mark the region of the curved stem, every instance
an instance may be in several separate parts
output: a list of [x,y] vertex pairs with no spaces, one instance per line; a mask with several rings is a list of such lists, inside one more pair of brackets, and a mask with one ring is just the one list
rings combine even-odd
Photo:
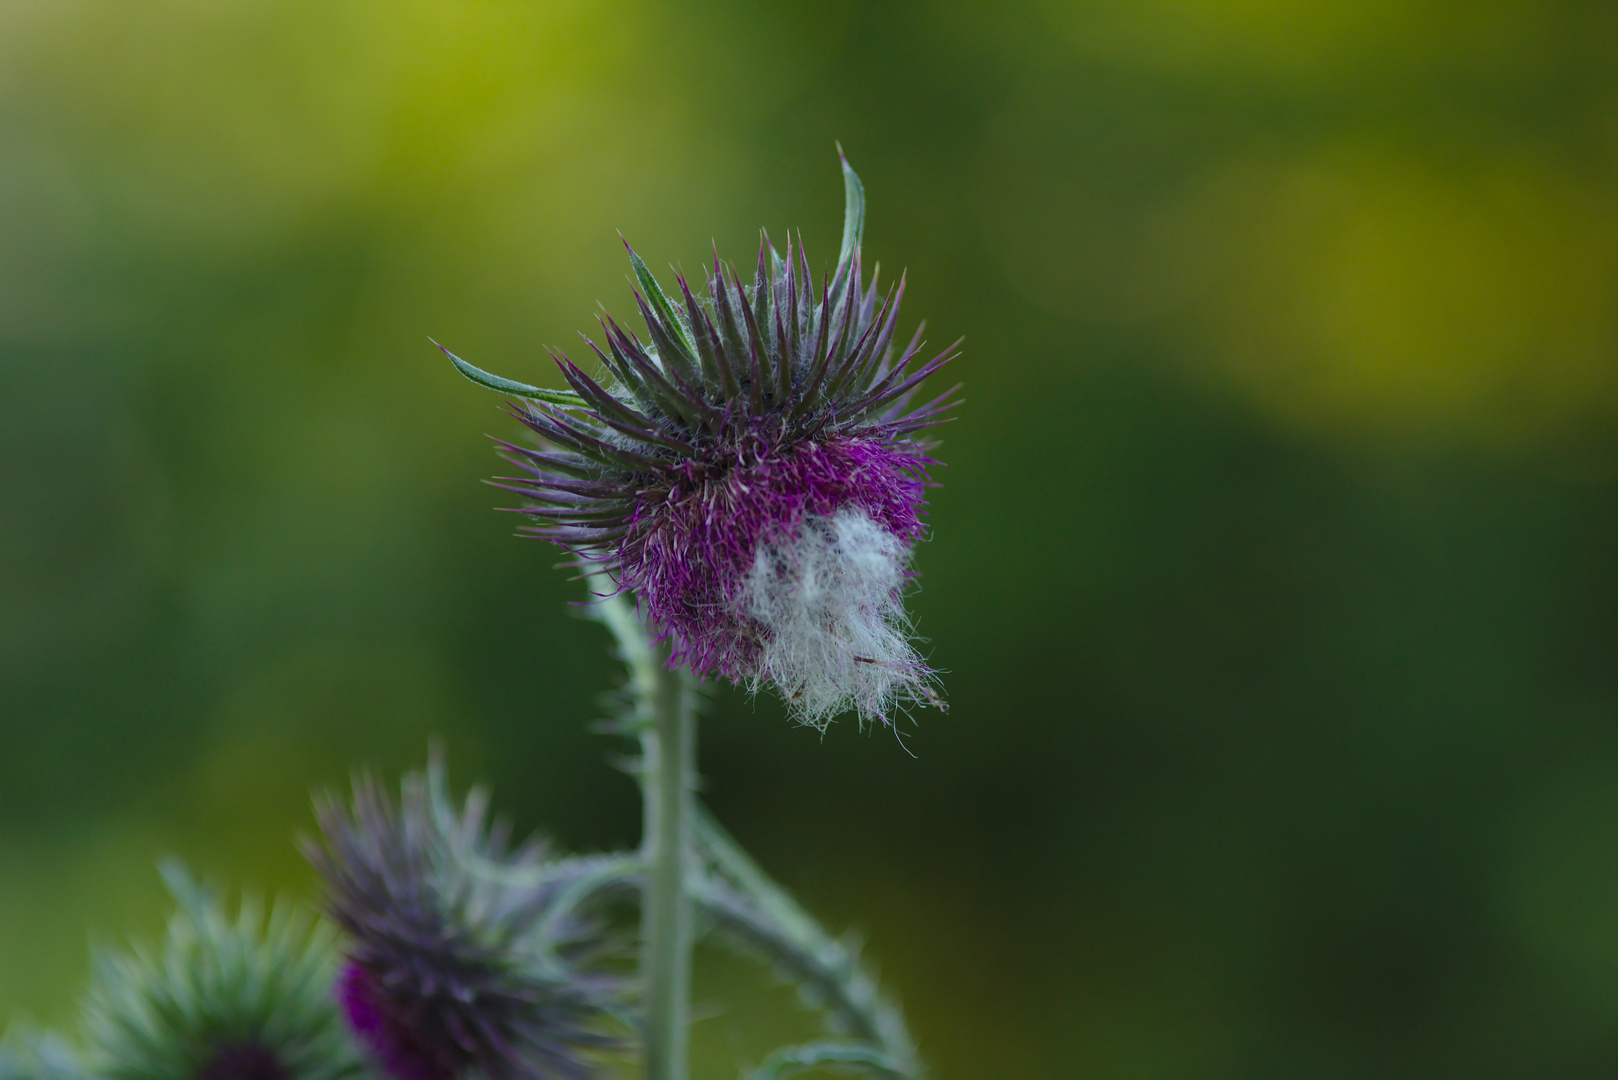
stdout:
[[789,974],[810,999],[822,1006],[846,1034],[871,1044],[892,1072],[917,1080],[926,1076],[899,1008],[882,994],[874,977],[860,966],[854,951],[827,935],[811,918],[794,928],[781,919],[781,912],[762,910],[754,901],[715,876],[705,875],[692,882],[698,901],[728,937],[768,960],[776,969]]
[[831,1065],[844,1065],[863,1066],[879,1077],[903,1080],[904,1072],[881,1052],[868,1047],[830,1042],[818,1042],[799,1046],[785,1047],[774,1052],[749,1076],[747,1080],[780,1080],[798,1073]]

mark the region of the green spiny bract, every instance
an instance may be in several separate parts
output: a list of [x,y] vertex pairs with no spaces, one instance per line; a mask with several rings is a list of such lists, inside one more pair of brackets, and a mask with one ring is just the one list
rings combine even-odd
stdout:
[[14,1026],[0,1043],[0,1080],[89,1080],[81,1057],[71,1045],[58,1035],[29,1028],[20,1031]]

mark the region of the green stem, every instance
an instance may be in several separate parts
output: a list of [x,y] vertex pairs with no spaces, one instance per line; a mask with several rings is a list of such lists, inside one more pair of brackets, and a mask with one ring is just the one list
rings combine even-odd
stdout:
[[668,649],[654,644],[630,606],[604,577],[589,578],[594,594],[611,598],[596,605],[594,615],[612,631],[630,675],[635,707],[635,725],[642,744],[641,780],[644,814],[641,860],[644,869],[641,976],[645,998],[644,1044],[647,1080],[688,1080],[689,1002],[694,933],[690,891],[696,740],[695,705],[689,679],[667,668]]
[[688,1080],[689,1004],[693,943],[693,920],[687,881],[690,865],[696,732],[693,704],[684,679],[664,666],[667,656],[655,645],[652,652],[659,663],[650,725],[642,730],[644,811],[643,852],[646,880],[642,916],[643,938],[642,973],[646,998],[645,1059],[647,1080]]
[[[784,1049],[770,1058],[767,1075],[785,1075],[817,1063],[859,1064],[880,1072],[920,1080],[927,1076],[897,1004],[881,992],[874,977],[858,962],[856,950],[833,938],[752,860],[695,798],[695,701],[690,679],[666,669],[667,654],[653,645],[629,603],[603,578],[591,578],[592,592],[605,598],[591,613],[611,630],[630,675],[633,702],[632,725],[625,733],[640,735],[643,751],[641,775],[646,821],[641,856],[644,942],[643,971],[647,995],[647,1076],[653,1080],[686,1080],[688,1009],[692,940],[691,903],[694,898],[723,929],[765,954],[823,1002],[853,1036],[872,1044],[868,1048],[828,1042]],[[589,881],[580,876],[578,900],[597,887],[613,887],[633,877],[634,865],[602,860]]]

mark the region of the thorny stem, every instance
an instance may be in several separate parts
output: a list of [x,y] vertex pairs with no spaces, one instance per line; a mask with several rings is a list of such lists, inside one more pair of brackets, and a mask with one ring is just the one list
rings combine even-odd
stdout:
[[[668,648],[651,642],[628,604],[617,598],[601,603],[599,617],[613,631],[631,675],[642,754],[640,773],[644,819],[641,856],[644,869],[641,978],[645,997],[644,1039],[646,1080],[688,1080],[689,1006],[694,933],[690,890],[696,737],[695,707],[689,680],[681,673],[668,670]],[[600,577],[591,577],[591,589],[602,596],[616,591]]]
[[[771,879],[694,797],[696,724],[692,685],[684,675],[666,670],[667,654],[651,642],[634,610],[606,578],[592,574],[589,585],[599,600],[591,614],[611,630],[630,675],[635,731],[643,745],[642,782],[646,822],[640,865],[645,868],[642,921],[646,939],[642,965],[647,989],[647,1074],[650,1080],[685,1080],[692,926],[690,901],[695,898],[718,923],[783,964],[841,1020],[850,1034],[873,1045],[874,1054],[848,1044],[820,1043],[782,1049],[761,1066],[757,1076],[781,1076],[824,1061],[862,1065],[879,1074],[922,1080],[926,1075],[898,1006],[881,994],[874,979],[858,963],[856,950],[832,938],[786,891]],[[581,885],[582,893],[632,876],[633,866],[625,864],[614,873],[603,865],[598,885]],[[664,873],[681,882],[683,905],[670,905]],[[674,1011],[657,1012],[659,988],[667,989]],[[660,837],[683,835],[678,847],[658,846]],[[667,937],[657,935],[659,914],[671,923]],[[659,1060],[653,1041],[663,1037],[664,1056]],[[674,816],[657,816],[671,803]],[[661,738],[667,728],[674,738]]]
[[782,1048],[774,1052],[749,1076],[747,1080],[783,1080],[798,1073],[830,1066],[845,1065],[863,1066],[879,1077],[901,1080],[907,1075],[882,1053],[871,1048],[828,1042],[820,1042]]

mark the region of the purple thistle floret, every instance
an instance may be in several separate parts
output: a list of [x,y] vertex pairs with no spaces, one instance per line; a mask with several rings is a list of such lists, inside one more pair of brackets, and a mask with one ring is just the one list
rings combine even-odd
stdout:
[[[334,992],[350,1028],[391,1080],[451,1080],[473,1074],[492,1080],[583,1080],[596,1074],[599,1052],[619,1045],[608,1032],[603,1006],[615,984],[583,968],[590,955],[589,926],[574,919],[545,920],[546,912],[566,882],[540,874],[548,857],[535,841],[507,851],[504,828],[484,826],[485,799],[475,791],[460,813],[442,795],[442,774],[435,768],[429,777],[407,775],[397,807],[368,778],[356,780],[351,809],[330,798],[316,806],[325,845],[306,844],[306,852],[327,883],[331,916],[348,934],[351,946]],[[547,925],[550,939],[535,941],[535,928]]]
[[821,727],[848,707],[884,723],[895,703],[941,703],[933,689],[934,675],[914,650],[902,601],[914,546],[923,538],[930,446],[917,433],[945,419],[955,390],[917,408],[912,400],[921,383],[953,358],[959,342],[921,364],[921,327],[903,351],[893,341],[906,280],[881,295],[874,276],[867,288],[862,271],[863,188],[844,160],[849,206],[837,270],[815,284],[800,242],[782,258],[765,236],[750,286],[715,255],[701,300],[679,275],[679,300],[668,297],[631,248],[636,301],[648,332],[645,341],[606,315],[600,317],[606,349],[585,338],[608,376],[599,381],[553,350],[572,396],[510,383],[451,358],[473,380],[531,400],[514,413],[546,444],[541,450],[502,442],[508,457],[527,474],[500,482],[528,499],[529,534],[551,540],[634,594],[653,631],[671,647],[671,663],[752,687],[774,685],[798,719]]
[[351,958],[343,967],[337,988],[337,996],[345,1018],[360,1041],[377,1059],[385,1073],[396,1080],[449,1080],[463,1070],[471,1058],[461,1047],[438,1045],[442,1040],[418,1037],[410,1012],[422,1009],[425,1003],[416,1001],[417,1010],[402,1007],[384,988],[372,968]]

